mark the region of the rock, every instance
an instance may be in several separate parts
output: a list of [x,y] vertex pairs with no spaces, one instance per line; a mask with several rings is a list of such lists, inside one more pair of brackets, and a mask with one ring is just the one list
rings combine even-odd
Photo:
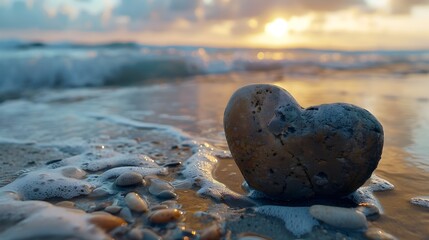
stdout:
[[127,235],[128,239],[133,240],[139,240],[143,239],[143,234],[140,229],[137,228],[133,228],[133,229],[129,231]]
[[135,222],[134,221],[134,219],[132,215],[131,210],[127,207],[123,207],[120,211],[118,215],[122,218],[129,223]]
[[182,216],[182,212],[177,209],[161,209],[155,211],[150,214],[149,219],[150,222],[156,224],[165,224],[173,221],[177,221]]
[[311,215],[315,218],[330,225],[338,228],[355,229],[360,229],[367,228],[367,223],[366,218],[364,214],[352,208],[345,208],[328,206],[320,205],[312,205],[309,210]]
[[142,184],[143,180],[143,178],[141,174],[134,172],[126,172],[119,175],[120,176],[116,179],[115,183],[117,186],[124,187],[131,186],[139,184]]
[[126,222],[122,219],[118,217],[116,217],[106,213],[107,214],[92,214],[89,220],[91,223],[105,230],[106,231],[110,231],[117,227],[126,225]]
[[127,205],[132,211],[139,212],[144,212],[148,211],[148,206],[145,200],[140,197],[137,193],[131,192],[127,194],[125,198],[125,201]]
[[96,198],[94,199],[102,198],[106,197],[110,195],[110,192],[107,190],[101,187],[94,189],[89,195],[90,198]]
[[224,232],[222,228],[219,224],[214,224],[206,228],[202,231],[200,236],[200,240],[219,240],[223,236]]
[[365,235],[368,239],[373,240],[396,240],[399,239],[390,234],[383,231],[383,230],[376,228],[369,228],[365,233]]
[[368,220],[375,220],[379,218],[380,216],[380,212],[379,208],[375,205],[371,203],[361,203],[356,209],[356,210],[361,212],[365,215]]
[[120,212],[122,208],[122,207],[115,205],[111,205],[113,206],[109,206],[104,209],[107,212],[112,214],[116,214]]
[[149,229],[143,229],[142,231],[143,235],[143,239],[146,240],[161,240],[163,239],[159,236],[153,231]]
[[171,191],[167,190],[160,192],[157,196],[158,198],[165,199],[175,199],[177,196],[177,194]]
[[238,90],[231,98],[225,110],[224,119],[225,132],[229,148],[233,157],[245,179],[251,187],[272,197],[286,200],[308,198],[316,196],[343,196],[351,193],[361,186],[366,181],[377,166],[381,156],[383,144],[383,129],[381,125],[373,115],[367,111],[354,105],[342,103],[326,104],[303,109],[286,90],[272,85],[249,85]]
[[160,198],[169,199],[175,198],[177,196],[174,192],[174,188],[169,182],[159,179],[155,178],[150,179],[151,183],[149,188],[149,192],[153,195]]
[[57,203],[54,205],[66,208],[75,208],[75,203],[70,201],[62,201]]

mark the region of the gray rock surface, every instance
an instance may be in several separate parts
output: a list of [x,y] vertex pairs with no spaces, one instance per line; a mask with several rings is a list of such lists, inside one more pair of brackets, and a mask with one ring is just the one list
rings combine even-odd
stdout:
[[308,198],[316,196],[342,196],[353,192],[369,178],[380,160],[383,146],[383,128],[374,116],[366,110],[353,105],[344,103],[324,104],[303,109],[290,94],[285,90],[276,86],[260,84],[246,86],[236,91],[227,105],[224,116],[224,124],[227,141],[232,155],[246,180],[251,187],[275,198],[286,200]]

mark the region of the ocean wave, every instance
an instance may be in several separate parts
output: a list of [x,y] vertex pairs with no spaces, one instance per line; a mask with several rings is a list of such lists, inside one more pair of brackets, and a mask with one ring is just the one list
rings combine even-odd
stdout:
[[313,76],[318,76],[322,74],[348,73],[357,75],[362,74],[366,76],[382,74],[390,77],[411,74],[429,74],[429,51],[343,51],[327,50],[293,49],[274,50],[266,49],[218,48],[206,48],[195,46],[168,46],[164,47],[156,46],[146,46],[135,43],[111,43],[96,45],[90,45],[66,43],[58,43],[50,44],[35,42],[5,41],[0,43],[0,93],[19,91],[27,89],[44,88],[63,88],[114,85],[125,85],[137,83],[152,79],[175,79],[204,74],[217,74],[235,72],[262,71],[276,71],[284,75]]

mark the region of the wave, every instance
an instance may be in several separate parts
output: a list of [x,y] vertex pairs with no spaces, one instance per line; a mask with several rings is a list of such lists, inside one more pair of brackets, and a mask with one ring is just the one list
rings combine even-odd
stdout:
[[324,74],[349,73],[356,76],[361,75],[367,76],[383,74],[389,77],[395,77],[410,74],[429,74],[429,50],[409,51],[351,51],[296,49],[277,49],[213,48],[194,46],[147,46],[132,42],[99,44],[95,45],[70,43],[66,42],[58,43],[51,43],[12,41],[2,41],[0,45],[0,93],[11,92],[37,88],[60,88],[134,84],[152,79],[174,79],[205,74],[218,74],[234,72],[263,71],[275,71],[284,75],[304,76],[309,77]]

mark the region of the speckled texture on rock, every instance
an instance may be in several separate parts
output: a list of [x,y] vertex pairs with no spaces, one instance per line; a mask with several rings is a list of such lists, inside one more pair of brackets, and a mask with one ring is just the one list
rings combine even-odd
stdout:
[[383,128],[374,116],[366,110],[353,105],[344,103],[324,104],[303,109],[286,90],[273,85],[258,84],[246,86],[236,91],[230,100],[226,108],[224,118],[224,124],[227,141],[233,157],[249,185],[255,189],[263,192],[272,197],[286,200],[306,198],[317,196],[341,196],[346,195],[354,191],[364,183],[375,169],[381,156],[383,145]]

